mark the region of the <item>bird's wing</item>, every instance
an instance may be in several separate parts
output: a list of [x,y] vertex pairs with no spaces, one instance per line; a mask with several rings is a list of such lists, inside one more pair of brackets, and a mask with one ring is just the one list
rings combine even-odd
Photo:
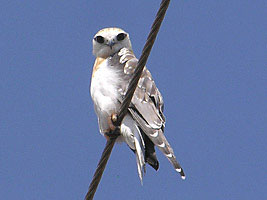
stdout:
[[[132,99],[130,107],[134,107],[140,114],[145,120],[148,126],[154,129],[160,129],[165,126],[165,118],[163,112],[163,99],[157,87],[156,86],[151,74],[147,68],[145,67],[139,81]],[[133,53],[133,52],[125,48],[123,48],[118,54],[120,57],[120,63],[124,64],[124,74],[132,78],[134,72],[137,66],[138,60]],[[123,94],[125,94],[127,87],[125,90]]]
[[[130,105],[129,110],[133,117],[138,123],[140,127],[149,138],[162,152],[168,159],[174,167],[176,171],[180,173],[183,179],[185,178],[184,173],[180,165],[177,161],[172,148],[171,147],[163,133],[165,124],[165,118],[163,112],[163,105],[164,107],[163,99],[150,73],[146,67],[145,67],[139,81]],[[135,70],[137,66],[138,60],[135,56],[132,51],[124,48],[112,57],[118,57],[120,65],[123,65],[123,72],[122,76],[125,80],[119,89],[122,97],[121,102],[126,92],[129,82],[132,77]]]

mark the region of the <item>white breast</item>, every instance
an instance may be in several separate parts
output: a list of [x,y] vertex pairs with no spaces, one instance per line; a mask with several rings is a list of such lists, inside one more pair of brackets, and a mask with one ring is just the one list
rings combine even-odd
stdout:
[[110,117],[112,113],[114,113],[118,111],[120,105],[117,99],[119,99],[118,87],[120,79],[119,75],[115,69],[108,65],[107,59],[101,63],[97,70],[94,74],[91,81],[91,87],[90,89],[92,98],[94,102],[95,108],[95,110],[98,116],[99,124],[101,133],[104,133],[109,127],[108,123],[107,122],[108,117]]

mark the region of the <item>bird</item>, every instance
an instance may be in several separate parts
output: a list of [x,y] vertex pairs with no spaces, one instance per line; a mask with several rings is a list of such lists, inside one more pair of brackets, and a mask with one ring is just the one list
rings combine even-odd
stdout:
[[[97,115],[100,133],[108,139],[114,128],[111,118],[117,113],[124,98],[130,81],[138,64],[138,60],[134,55],[130,39],[129,34],[120,28],[112,27],[102,29],[96,33],[92,40],[93,48],[93,54],[96,58],[93,68],[90,89],[91,96],[94,104],[94,108]],[[162,96],[154,81],[150,72],[145,66],[135,91],[127,112],[119,128],[121,132],[115,142],[125,142],[134,153],[136,157],[137,169],[141,183],[143,183],[143,177],[146,171],[146,162],[157,171],[159,168],[159,162],[156,155],[155,146],[163,153],[173,166],[176,171],[180,174],[182,179],[185,179],[185,174],[181,166],[177,160],[173,150],[166,138],[164,134],[165,121],[165,117],[163,113],[164,104]]]

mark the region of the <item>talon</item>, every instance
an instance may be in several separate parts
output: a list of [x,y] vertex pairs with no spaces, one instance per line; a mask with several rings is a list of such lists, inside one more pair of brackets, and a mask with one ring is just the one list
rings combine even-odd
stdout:
[[107,140],[113,138],[117,138],[120,134],[120,127],[115,127],[115,129],[114,130],[110,130],[104,134],[104,135]]

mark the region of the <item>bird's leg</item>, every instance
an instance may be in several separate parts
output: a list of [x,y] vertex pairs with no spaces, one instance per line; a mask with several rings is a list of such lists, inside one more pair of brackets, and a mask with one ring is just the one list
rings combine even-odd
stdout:
[[111,123],[114,125],[112,126],[116,126],[116,123],[118,119],[118,115],[116,113],[112,113],[111,116]]
[[117,114],[116,113],[112,113],[110,117],[109,116],[107,120],[108,122],[109,128],[111,132],[115,130],[116,129],[116,125],[115,124],[117,120]]
[[113,137],[118,137],[120,134],[120,127],[113,124],[115,124],[117,120],[117,115],[116,113],[112,113],[111,116],[112,117],[108,117],[108,121],[109,129],[105,134],[106,139],[109,139]]

